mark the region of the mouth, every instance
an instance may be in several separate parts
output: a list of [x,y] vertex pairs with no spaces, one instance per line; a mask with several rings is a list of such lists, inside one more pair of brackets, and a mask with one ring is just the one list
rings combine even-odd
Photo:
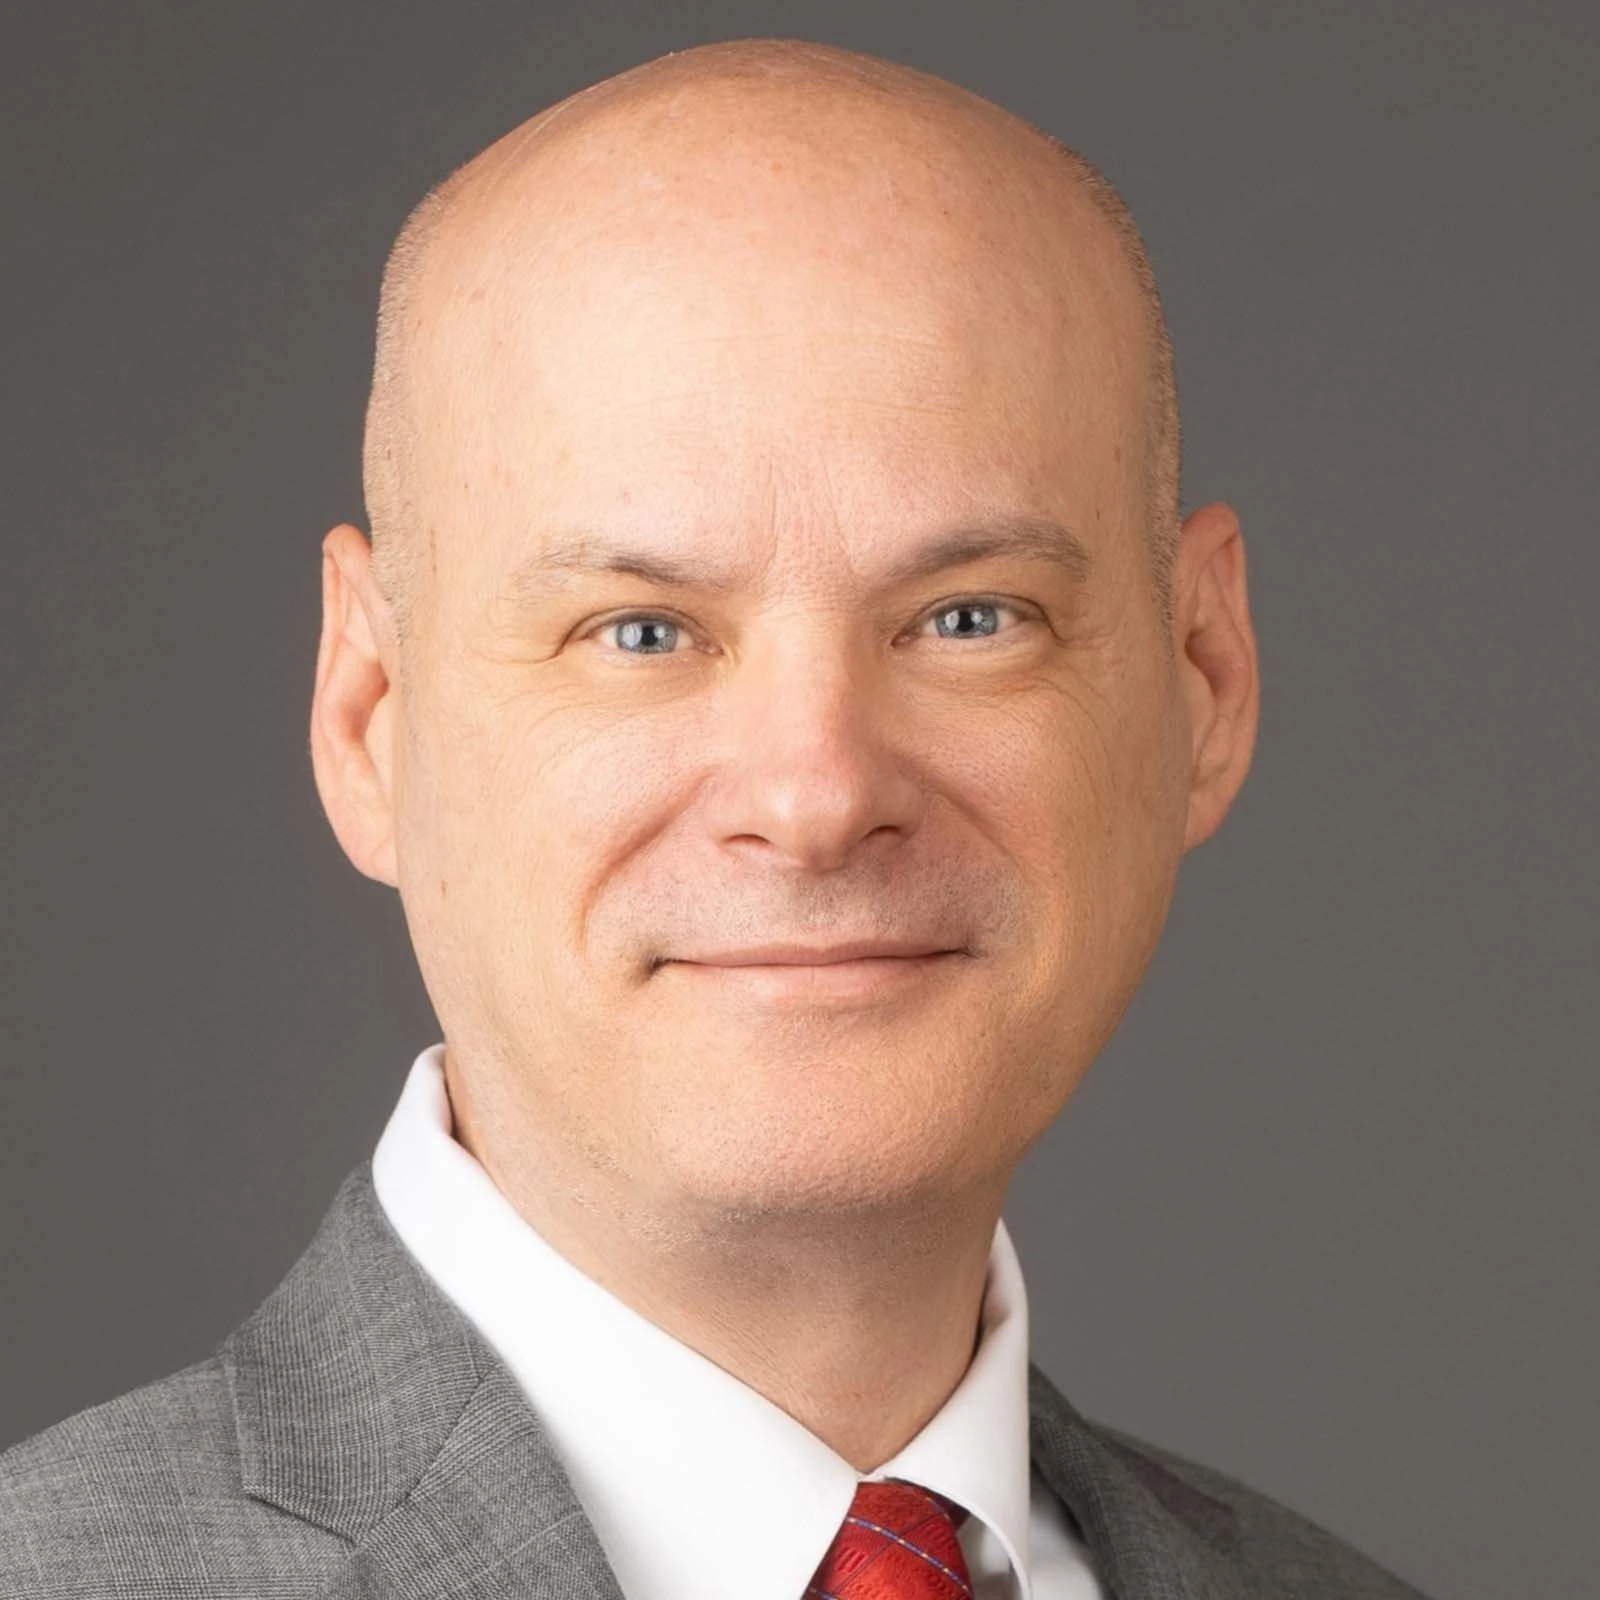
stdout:
[[916,959],[928,956],[964,952],[932,941],[866,939],[821,946],[809,946],[797,943],[773,943],[667,959],[721,967],[834,965],[866,960],[889,959]]
[[682,973],[685,979],[703,987],[774,1001],[863,1001],[887,997],[945,974],[968,956],[962,949],[924,949],[908,954],[849,954],[809,951],[794,959],[775,959],[766,954],[752,960],[748,952],[740,952],[737,959],[693,960],[670,959],[663,964]]

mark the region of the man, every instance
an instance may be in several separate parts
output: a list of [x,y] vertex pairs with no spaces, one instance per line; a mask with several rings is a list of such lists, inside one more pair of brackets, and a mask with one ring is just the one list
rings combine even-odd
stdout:
[[1178,515],[1178,426],[1168,341],[1140,239],[1116,196],[1076,155],[971,93],[886,63],[818,46],[745,41],[668,56],[572,97],[500,140],[430,195],[402,231],[385,276],[365,460],[372,543],[350,525],[328,534],[310,750],[329,821],[356,867],[398,889],[445,1040],[419,1055],[373,1158],[354,1170],[292,1274],[207,1362],[49,1428],[0,1460],[0,1595],[517,1596],[727,1600],[1415,1595],[1407,1585],[1264,1495],[1083,1418],[1028,1360],[1023,1282],[999,1215],[1009,1179],[1114,1030],[1154,951],[1183,854],[1215,832],[1247,774],[1260,697],[1239,527],[1223,504]]

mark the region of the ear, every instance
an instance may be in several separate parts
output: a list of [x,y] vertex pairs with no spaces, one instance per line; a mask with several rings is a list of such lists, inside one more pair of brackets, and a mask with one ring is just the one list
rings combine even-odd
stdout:
[[350,524],[333,528],[323,542],[322,590],[323,617],[310,726],[311,756],[319,794],[336,837],[353,864],[367,876],[397,887],[393,772],[399,722],[396,690],[388,669],[395,664],[388,608],[372,577],[370,548],[366,535]]
[[1248,606],[1245,548],[1235,511],[1224,503],[1212,503],[1193,511],[1183,522],[1175,570],[1174,653],[1182,696],[1192,732],[1191,790],[1184,852],[1209,839],[1223,821],[1249,770],[1257,733],[1260,693],[1257,646]]

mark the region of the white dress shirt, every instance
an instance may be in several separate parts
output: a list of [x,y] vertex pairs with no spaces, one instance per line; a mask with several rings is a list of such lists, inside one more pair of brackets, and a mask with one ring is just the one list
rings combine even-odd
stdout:
[[[417,1056],[373,1156],[374,1187],[381,1206],[407,1249],[502,1359],[545,1426],[627,1600],[799,1600],[846,1514],[861,1474],[770,1400],[649,1321],[573,1266],[522,1219],[475,1158],[454,1138],[440,1043]],[[1089,1557],[1056,1497],[1029,1468],[1026,1301],[1018,1258],[1002,1222],[992,1243],[978,1351],[960,1384],[925,1427],[871,1478],[906,1478],[948,1497],[970,1513],[958,1534],[978,1600],[1102,1600]]]

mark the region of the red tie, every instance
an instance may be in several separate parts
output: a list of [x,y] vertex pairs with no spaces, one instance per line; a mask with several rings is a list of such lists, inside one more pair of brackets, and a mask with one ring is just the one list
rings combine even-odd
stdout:
[[957,1520],[965,1518],[965,1511],[932,1492],[906,1481],[891,1480],[860,1483],[844,1522],[807,1588],[809,1600],[972,1600],[972,1585],[956,1534]]

